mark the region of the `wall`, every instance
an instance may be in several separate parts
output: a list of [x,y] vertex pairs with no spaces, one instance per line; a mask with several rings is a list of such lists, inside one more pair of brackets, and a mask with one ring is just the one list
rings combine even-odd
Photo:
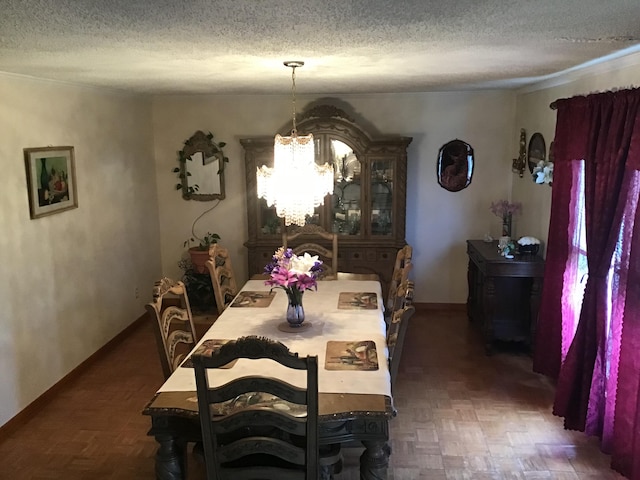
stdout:
[[[0,379],[0,425],[5,423],[144,313],[144,303],[150,299],[151,286],[161,271],[157,204],[149,101],[103,90],[96,90],[8,75],[0,75],[0,163],[3,173],[0,213],[0,251],[2,267],[0,271]],[[75,149],[78,208],[34,220],[30,220],[23,147],[72,145]],[[141,293],[138,299],[134,294],[137,287]]]
[[[566,72],[553,79],[523,89],[518,92],[516,112],[516,129],[525,128],[527,133],[527,143],[534,132],[541,132],[545,139],[547,150],[555,134],[556,111],[549,108],[550,103],[559,98],[567,98],[577,95],[586,95],[590,93],[618,89],[628,88],[632,86],[638,87],[638,79],[640,79],[640,53],[633,53],[623,57],[596,64],[591,66]],[[517,235],[532,235],[541,239],[546,247],[550,214],[552,188],[546,185],[538,185],[533,182],[527,170],[524,177],[513,176],[512,199],[523,202],[523,213],[518,225]],[[518,154],[518,137],[514,136],[513,157]]]
[[[339,96],[329,100],[366,122],[366,127],[385,134],[397,134],[414,137],[408,151],[407,241],[414,246],[416,302],[465,303],[467,295],[467,262],[465,239],[482,238],[485,233],[498,234],[499,220],[488,211],[491,201],[508,197],[511,189],[511,143],[516,95],[507,91],[483,91],[479,92],[452,92]],[[220,233],[223,244],[230,249],[235,270],[242,284],[247,277],[246,250],[243,244],[247,240],[244,154],[238,139],[272,134],[291,123],[291,96],[166,96],[153,98],[153,123],[162,246],[162,267],[165,274],[179,277],[181,273],[176,263],[184,252],[183,241],[190,236],[191,224],[196,217],[211,208],[196,225],[196,233],[202,235],[208,231]],[[215,139],[227,142],[225,153],[231,160],[225,172],[227,198],[219,203],[184,201],[175,189],[176,177],[172,170],[177,164],[177,152],[185,141],[198,129],[213,132]],[[438,185],[436,175],[437,154],[441,146],[457,137],[467,142],[475,149],[476,166],[471,185],[460,193],[447,192]],[[298,95],[297,102],[299,112],[318,97]]]

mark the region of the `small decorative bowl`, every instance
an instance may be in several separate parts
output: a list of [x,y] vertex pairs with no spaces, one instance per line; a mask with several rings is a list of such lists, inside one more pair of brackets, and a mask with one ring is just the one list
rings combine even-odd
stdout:
[[518,250],[520,254],[532,255],[536,255],[539,251],[539,244],[530,244],[526,245],[518,245]]

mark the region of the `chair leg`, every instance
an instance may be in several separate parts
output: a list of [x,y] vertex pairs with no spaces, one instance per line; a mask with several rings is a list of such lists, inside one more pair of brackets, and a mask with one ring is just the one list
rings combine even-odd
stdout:
[[319,461],[320,465],[319,472],[319,480],[333,480],[333,475],[341,472],[343,467],[343,459],[341,451],[340,444],[335,444],[320,448],[320,456]]

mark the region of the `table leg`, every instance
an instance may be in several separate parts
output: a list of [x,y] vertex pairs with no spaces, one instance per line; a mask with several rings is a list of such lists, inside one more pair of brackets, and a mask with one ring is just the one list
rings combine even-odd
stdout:
[[170,435],[156,435],[155,438],[159,445],[155,460],[155,467],[156,479],[161,480],[181,480],[185,478],[184,447],[176,438]]
[[366,448],[360,458],[360,480],[387,480],[387,470],[389,458],[391,451],[390,447],[386,441],[361,441]]

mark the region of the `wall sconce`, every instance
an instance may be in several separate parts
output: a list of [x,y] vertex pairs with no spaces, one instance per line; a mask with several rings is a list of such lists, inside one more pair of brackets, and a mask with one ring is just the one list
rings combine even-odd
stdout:
[[526,166],[527,167],[526,139],[526,133],[524,128],[521,128],[520,133],[520,141],[519,154],[518,158],[512,160],[512,173],[518,173],[522,179]]

